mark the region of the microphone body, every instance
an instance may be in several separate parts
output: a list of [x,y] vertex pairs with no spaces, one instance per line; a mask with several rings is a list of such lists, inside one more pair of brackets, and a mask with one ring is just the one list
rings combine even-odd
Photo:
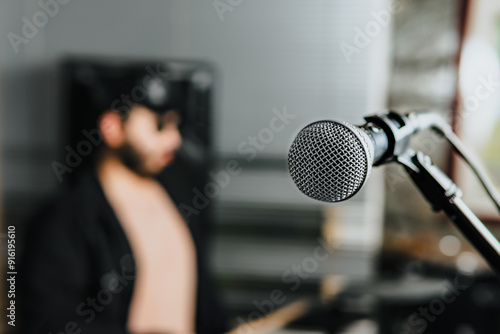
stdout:
[[433,124],[444,122],[440,116],[429,112],[419,113],[411,113],[403,115],[391,111],[364,118],[367,122],[359,127],[345,122],[337,121],[320,121],[312,123],[300,131],[291,146],[288,157],[288,165],[291,176],[300,191],[311,198],[327,202],[336,202],[345,200],[355,195],[363,185],[368,177],[372,167],[396,160],[398,156],[408,150],[411,136],[422,129],[432,127]]

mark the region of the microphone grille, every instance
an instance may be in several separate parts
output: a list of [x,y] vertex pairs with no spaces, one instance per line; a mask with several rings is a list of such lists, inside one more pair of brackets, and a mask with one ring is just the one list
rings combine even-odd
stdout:
[[300,131],[291,146],[288,157],[288,167],[293,180],[301,192],[314,199],[326,202],[336,202],[345,200],[357,193],[364,183],[370,172],[373,159],[373,145],[367,133],[357,127],[347,123],[334,121],[319,121],[309,125]]

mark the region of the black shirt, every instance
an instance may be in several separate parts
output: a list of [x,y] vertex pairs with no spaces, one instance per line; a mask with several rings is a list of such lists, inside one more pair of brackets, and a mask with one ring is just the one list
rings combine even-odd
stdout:
[[[21,333],[84,333],[101,334],[128,333],[126,327],[129,308],[134,288],[135,276],[134,254],[123,229],[106,198],[94,170],[87,168],[77,179],[71,188],[49,204],[31,221],[25,240],[25,249],[23,258],[18,272]],[[227,330],[224,316],[220,309],[206,266],[202,228],[203,221],[198,217],[191,217],[188,225],[196,247],[198,276],[196,320],[195,328],[198,333],[221,333]],[[184,191],[184,196],[170,192],[172,198],[176,204],[189,202],[189,193]],[[169,284],[167,276],[164,284]]]

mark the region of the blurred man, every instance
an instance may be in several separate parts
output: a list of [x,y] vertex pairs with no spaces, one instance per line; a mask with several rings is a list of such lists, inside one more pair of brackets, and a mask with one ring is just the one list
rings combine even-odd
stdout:
[[152,74],[151,67],[143,66],[116,80],[102,80],[90,86],[96,101],[97,131],[92,132],[94,141],[100,143],[91,168],[84,168],[70,190],[42,211],[30,227],[26,243],[26,255],[20,269],[22,314],[22,333],[135,333],[219,333],[226,330],[224,319],[218,309],[214,294],[206,276],[196,239],[185,222],[169,192],[155,177],[172,162],[182,142],[178,126],[181,120],[173,102],[175,91],[175,85],[164,76]]

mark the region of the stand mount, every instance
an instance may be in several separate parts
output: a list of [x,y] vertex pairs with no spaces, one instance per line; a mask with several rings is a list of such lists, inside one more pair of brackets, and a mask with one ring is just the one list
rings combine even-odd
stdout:
[[426,199],[431,205],[433,210],[437,212],[443,210],[448,217],[479,252],[489,264],[496,273],[500,275],[500,243],[461,199],[462,193],[460,189],[454,184],[450,178],[435,165],[434,165],[429,157],[420,152],[415,152],[409,149],[406,153],[397,157],[397,162],[402,165]]

